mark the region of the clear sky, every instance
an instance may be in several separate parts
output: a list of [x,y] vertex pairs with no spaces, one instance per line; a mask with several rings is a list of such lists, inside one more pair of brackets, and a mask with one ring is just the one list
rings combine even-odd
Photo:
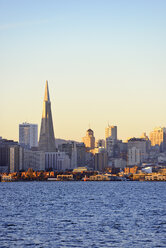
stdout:
[[44,96],[45,81],[48,80],[49,84],[55,135],[57,138],[74,139],[79,141],[85,134],[86,129],[90,126],[94,131],[96,138],[104,138],[105,128],[108,122],[112,125],[118,125],[118,138],[126,139],[127,137],[140,136],[144,130],[148,134],[155,126],[166,126],[166,13],[166,0],[55,0],[30,0],[26,1],[18,0],[0,0],[0,110],[0,137],[18,140],[18,125],[23,122],[38,123],[40,128],[42,109],[42,103]]

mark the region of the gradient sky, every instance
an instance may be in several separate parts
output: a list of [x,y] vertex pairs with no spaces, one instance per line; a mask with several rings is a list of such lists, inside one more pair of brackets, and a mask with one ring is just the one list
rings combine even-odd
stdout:
[[23,122],[38,123],[40,128],[42,109],[42,103],[44,96],[45,81],[48,80],[49,84],[55,135],[58,138],[81,140],[89,126],[94,130],[96,138],[104,138],[107,123],[118,126],[118,138],[125,139],[132,136],[139,137],[144,131],[148,134],[155,126],[166,126],[166,13],[166,0],[160,0],[67,0],[30,0],[26,1],[10,0],[0,0],[0,107],[0,137],[18,140],[18,125]]

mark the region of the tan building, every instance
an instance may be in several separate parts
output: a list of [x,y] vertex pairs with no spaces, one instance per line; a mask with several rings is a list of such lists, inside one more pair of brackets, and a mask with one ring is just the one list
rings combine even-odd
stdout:
[[73,168],[73,173],[81,173],[87,171],[88,171],[87,167],[78,167],[74,169]]
[[159,145],[162,151],[166,148],[166,128],[162,127],[164,128],[158,127],[160,128],[155,128],[150,134],[150,138],[151,144],[152,146]]
[[71,174],[69,175],[57,175],[57,181],[64,181],[73,180],[73,175]]
[[115,140],[117,140],[117,126],[113,126],[107,125],[109,126],[105,128],[105,138],[106,140],[109,136],[110,137]]
[[89,177],[89,180],[92,181],[110,181],[109,177],[107,175],[99,174],[98,175],[94,175]]
[[152,173],[147,175],[146,174],[145,179],[147,181],[166,181],[166,174],[154,173]]
[[82,138],[82,140],[86,147],[90,149],[94,149],[95,147],[95,139],[93,130],[89,129],[88,129],[86,133],[86,136]]

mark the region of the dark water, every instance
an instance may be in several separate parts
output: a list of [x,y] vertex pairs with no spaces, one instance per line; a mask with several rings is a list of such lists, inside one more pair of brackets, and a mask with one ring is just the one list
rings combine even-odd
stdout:
[[14,183],[0,183],[0,247],[97,247],[166,247],[166,182],[16,182]]

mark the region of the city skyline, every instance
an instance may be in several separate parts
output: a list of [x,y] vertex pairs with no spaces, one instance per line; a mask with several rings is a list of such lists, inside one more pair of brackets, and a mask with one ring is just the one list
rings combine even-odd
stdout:
[[160,0],[156,3],[155,1],[141,1],[137,2],[127,1],[94,1],[85,1],[81,3],[64,1],[60,3],[56,1],[51,1],[47,4],[42,1],[23,3],[19,1],[7,1],[1,2],[1,15],[0,24],[1,46],[0,50],[2,58],[0,62],[1,70],[0,78],[2,94],[0,100],[1,106],[5,106],[5,110],[1,114],[0,131],[3,138],[18,140],[18,124],[25,122],[36,123],[40,128],[40,121],[42,110],[42,99],[45,82],[48,78],[51,95],[54,129],[56,138],[69,139],[80,141],[90,125],[96,139],[104,138],[107,123],[118,126],[118,138],[124,140],[129,137],[139,137],[144,131],[148,135],[155,127],[166,126],[166,119],[164,112],[166,105],[164,94],[166,89],[165,76],[166,53],[165,46],[166,37],[165,28],[166,21],[165,12],[166,3]]
[[[106,129],[112,128],[116,127],[116,130],[118,139],[123,139],[121,140],[126,141],[131,138],[135,137],[142,138],[142,135],[147,134],[150,139],[150,137],[151,133],[156,129],[161,129],[166,127],[157,126],[152,128],[149,132],[150,133],[143,132],[136,136],[136,135],[126,137],[126,139],[121,138],[118,134],[119,132],[119,128],[117,131],[118,126],[112,125],[112,123],[108,122],[104,129],[105,133],[102,137],[98,137],[96,138],[95,133],[94,131],[94,136],[96,139],[96,140],[105,139],[106,139]],[[48,101],[50,102],[50,99],[48,85],[48,80],[46,80],[45,85],[44,99],[44,103]],[[38,124],[34,123],[29,124],[27,121],[23,121],[21,125],[19,122],[18,126],[18,130],[19,130],[19,126],[24,124],[33,125],[37,125],[39,127],[38,132],[39,138],[38,136],[38,141],[39,143],[40,133],[42,131],[40,131],[42,124],[42,122]],[[84,131],[85,132],[86,130],[86,132],[91,129],[90,122],[88,126]],[[43,112],[45,115],[45,109],[43,108],[46,108],[43,104],[42,115],[42,119],[43,117]],[[57,139],[65,139],[65,137],[55,137],[55,141]],[[76,141],[81,142],[82,142],[83,137],[82,136],[80,140],[76,139],[75,139]],[[6,137],[0,136],[3,138],[7,138],[11,139],[10,137]],[[19,141],[19,137],[17,139],[16,137],[15,141]],[[74,140],[72,137],[67,140]],[[95,129],[96,128],[92,128],[93,132]],[[53,132],[55,131],[53,126]],[[17,135],[19,136],[19,134]],[[46,99],[47,98],[49,99]]]

